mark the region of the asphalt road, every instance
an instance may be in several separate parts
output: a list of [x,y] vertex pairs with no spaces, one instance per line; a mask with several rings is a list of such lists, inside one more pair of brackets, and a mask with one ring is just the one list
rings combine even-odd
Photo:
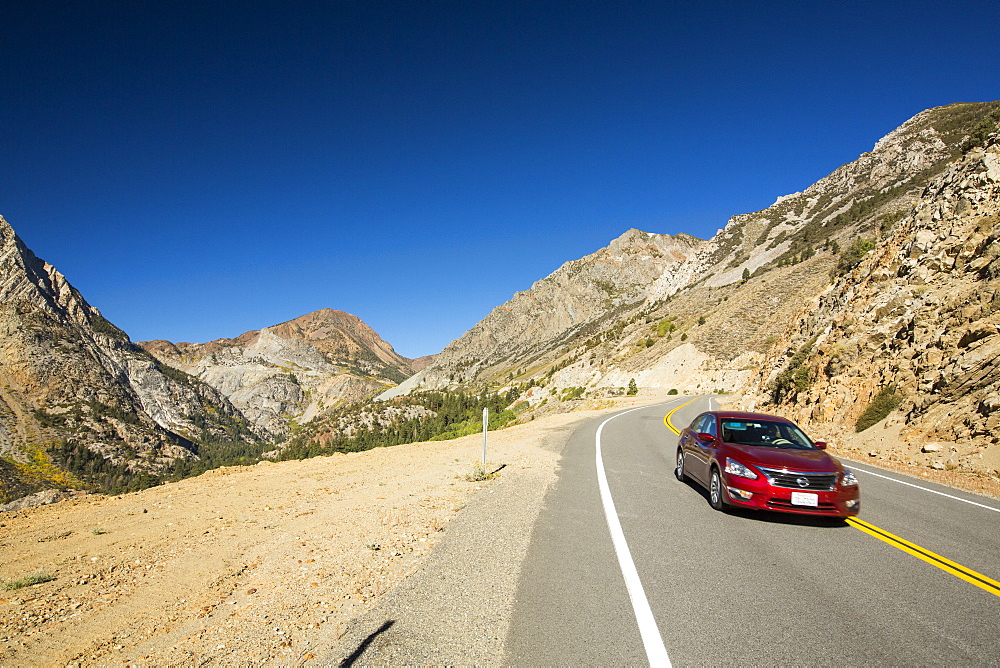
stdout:
[[[676,436],[664,423],[664,415],[691,399],[680,400],[592,421],[576,431],[564,448],[559,480],[546,497],[522,569],[507,639],[505,663],[516,665],[641,665],[650,661],[650,634],[674,665],[942,665],[1000,665],[1000,589],[971,584],[977,574],[1000,581],[1000,502],[846,461],[859,474],[862,501],[861,520],[909,542],[908,553],[846,522],[771,514],[721,513],[710,509],[703,489],[672,477]],[[608,487],[651,619],[646,636],[639,634],[643,595],[631,597],[612,540],[598,484],[597,431]],[[927,550],[973,572],[962,578],[911,554]],[[670,419],[680,429],[713,401],[705,398],[678,409]]]

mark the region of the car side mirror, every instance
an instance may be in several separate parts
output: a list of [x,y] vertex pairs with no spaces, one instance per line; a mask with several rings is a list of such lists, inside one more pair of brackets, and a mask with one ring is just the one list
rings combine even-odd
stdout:
[[716,440],[715,436],[708,433],[701,432],[697,434],[697,439],[703,443],[709,444],[710,443],[714,443]]
[[827,443],[823,441],[817,441],[813,444],[817,449],[821,450],[825,450],[827,447]]

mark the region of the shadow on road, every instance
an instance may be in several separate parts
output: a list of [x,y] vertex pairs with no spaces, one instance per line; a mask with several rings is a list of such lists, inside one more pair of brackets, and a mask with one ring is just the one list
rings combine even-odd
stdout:
[[348,668],[354,664],[363,654],[376,637],[388,630],[395,624],[395,620],[387,620],[382,626],[364,639],[353,653],[344,659],[339,664],[340,668]]

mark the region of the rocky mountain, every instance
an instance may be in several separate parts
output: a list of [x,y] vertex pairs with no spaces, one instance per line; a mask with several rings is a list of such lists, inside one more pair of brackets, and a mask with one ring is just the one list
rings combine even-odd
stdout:
[[673,236],[648,233],[633,229],[626,232],[607,247],[581,259],[567,262],[550,275],[496,308],[471,330],[445,348],[431,364],[398,388],[384,395],[388,397],[419,387],[434,389],[467,385],[500,384],[516,376],[531,376],[551,364],[567,342],[590,335],[647,299],[649,287],[660,277],[676,272],[706,243],[688,235]]
[[[921,112],[875,144],[874,148],[799,193],[781,197],[765,210],[733,216],[710,241],[630,230],[599,251],[566,264],[497,308],[432,360],[406,360],[356,317],[327,308],[275,326],[204,344],[152,341],[136,346],[81,298],[55,270],[33,257],[3,222],[0,342],[0,475],[24,485],[37,470],[55,481],[59,467],[45,466],[53,451],[78,468],[90,461],[78,448],[132,471],[154,470],[176,460],[205,455],[209,443],[240,441],[245,429],[246,441],[295,433],[296,452],[309,453],[358,433],[350,447],[368,447],[384,433],[399,443],[426,431],[434,420],[457,434],[477,419],[471,403],[513,399],[503,420],[522,420],[579,401],[623,394],[634,383],[638,391],[723,392],[742,397],[742,405],[791,415],[835,443],[876,421],[879,434],[895,433],[901,445],[886,455],[934,466],[992,475],[1000,473],[998,354],[1000,175],[1000,102],[950,105]],[[371,406],[364,399],[411,376],[379,397],[387,400],[409,393],[408,399]]]
[[528,386],[521,399],[536,407],[570,397],[596,397],[624,392],[631,379],[644,389],[744,393],[747,405],[790,413],[827,431],[853,424],[883,389],[892,389],[903,399],[890,420],[902,423],[902,438],[960,440],[948,466],[971,466],[972,458],[1000,471],[1000,460],[982,449],[993,443],[998,419],[995,318],[998,301],[995,283],[997,140],[1000,102],[949,105],[921,112],[875,144],[873,149],[799,193],[781,197],[765,210],[735,216],[708,242],[630,231],[597,254],[569,263],[498,308],[397,390]]
[[198,378],[227,396],[256,426],[276,436],[286,435],[294,424],[305,423],[330,410],[362,401],[412,375],[417,369],[414,361],[401,356],[371,328],[354,315],[326,308],[274,326],[247,332],[234,339],[222,339],[202,344],[161,341],[139,342],[141,346],[163,364]]
[[55,268],[34,256],[4,219],[0,217],[0,501],[6,501],[46,487],[78,486],[89,480],[110,487],[131,485],[137,476],[162,473],[179,461],[196,461],[221,446],[253,447],[262,440],[222,393],[188,376],[164,367],[135,344],[83,298]]
[[1000,141],[995,133],[945,167],[902,212],[901,221],[883,233],[856,265],[828,286],[789,327],[783,341],[767,357],[750,386],[760,397],[829,432],[845,422],[852,425],[878,397],[897,406],[883,428],[895,428],[908,447],[892,456],[941,468],[986,472],[1000,471],[1000,252]]

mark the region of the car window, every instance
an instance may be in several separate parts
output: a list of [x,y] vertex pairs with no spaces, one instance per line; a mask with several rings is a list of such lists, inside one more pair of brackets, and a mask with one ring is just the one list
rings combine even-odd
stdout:
[[716,437],[718,436],[717,424],[714,416],[710,415],[706,415],[702,425],[702,431]]
[[782,436],[799,447],[806,449],[814,449],[815,447],[812,440],[796,426],[791,424],[783,424],[779,423]]
[[730,443],[753,446],[773,447],[791,449],[814,449],[813,444],[803,432],[794,425],[782,422],[764,420],[722,419],[723,440]]
[[703,422],[707,416],[703,414],[695,418],[692,422],[689,427],[692,431],[696,433],[700,433]]

